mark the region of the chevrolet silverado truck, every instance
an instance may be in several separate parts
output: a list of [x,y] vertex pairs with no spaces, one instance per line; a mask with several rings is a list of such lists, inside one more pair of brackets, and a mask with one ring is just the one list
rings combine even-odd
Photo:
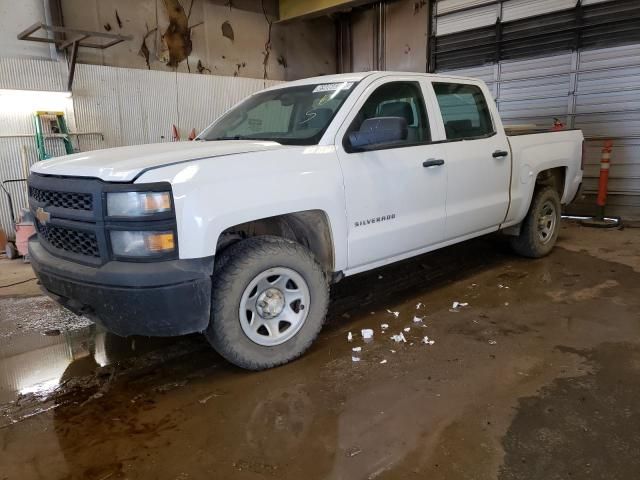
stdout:
[[582,131],[575,130],[507,135],[490,92],[482,81],[455,76],[384,72],[370,72],[319,77],[286,83],[255,93],[220,117],[193,141],[122,147],[70,155],[34,164],[29,179],[29,205],[36,220],[36,232],[28,244],[33,268],[43,288],[66,307],[91,319],[117,335],[173,336],[202,331],[215,349],[233,364],[255,370],[277,366],[299,357],[318,335],[326,315],[330,285],[340,279],[498,230],[510,236],[515,253],[534,258],[548,254],[557,240],[562,205],[574,200],[582,179]]

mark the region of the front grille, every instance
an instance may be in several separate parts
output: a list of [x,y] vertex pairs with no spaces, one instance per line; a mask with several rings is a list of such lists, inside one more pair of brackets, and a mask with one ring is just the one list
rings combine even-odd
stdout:
[[81,231],[50,225],[46,225],[36,222],[36,227],[39,234],[45,241],[55,248],[76,254],[99,258],[100,254],[96,235],[90,232]]
[[86,193],[63,192],[48,190],[44,190],[34,187],[29,187],[29,195],[35,200],[40,203],[44,203],[51,206],[77,210],[91,211],[93,208],[93,198],[91,194]]

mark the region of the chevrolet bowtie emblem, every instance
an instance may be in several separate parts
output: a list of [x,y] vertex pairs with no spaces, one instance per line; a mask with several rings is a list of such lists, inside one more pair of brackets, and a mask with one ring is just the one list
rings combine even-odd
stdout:
[[42,207],[38,207],[36,211],[35,216],[37,219],[41,224],[45,224],[49,221],[51,216],[50,213],[46,212]]

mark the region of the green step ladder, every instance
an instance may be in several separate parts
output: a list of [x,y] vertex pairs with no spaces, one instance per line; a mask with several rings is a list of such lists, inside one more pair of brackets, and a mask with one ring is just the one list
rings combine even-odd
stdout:
[[59,138],[63,140],[66,154],[71,154],[75,152],[71,140],[65,119],[64,112],[58,111],[36,111],[34,115],[35,137],[38,154],[40,160],[45,160],[53,157],[46,150],[45,140],[48,138]]

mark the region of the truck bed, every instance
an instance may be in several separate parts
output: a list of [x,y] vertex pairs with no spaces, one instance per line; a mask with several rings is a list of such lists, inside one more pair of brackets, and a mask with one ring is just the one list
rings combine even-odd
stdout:
[[537,134],[548,133],[556,133],[576,130],[580,129],[571,129],[553,130],[547,127],[542,127],[534,125],[513,125],[511,126],[505,126],[504,128],[507,136],[516,136]]
[[562,168],[564,181],[561,199],[561,204],[566,204],[572,201],[576,194],[582,177],[581,170],[581,163],[583,135],[579,129],[550,131],[538,130],[517,129],[516,134],[509,132],[507,137],[511,148],[512,160],[511,193],[511,202],[506,223],[520,222],[526,214],[533,191],[530,185],[534,182],[538,172],[555,168]]

